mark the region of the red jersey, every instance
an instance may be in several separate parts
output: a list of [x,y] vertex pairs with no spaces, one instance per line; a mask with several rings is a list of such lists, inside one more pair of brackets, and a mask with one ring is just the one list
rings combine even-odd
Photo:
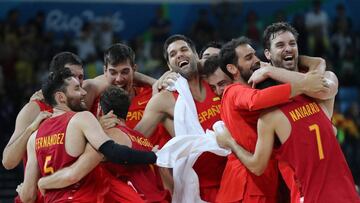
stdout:
[[330,203],[353,202],[360,202],[360,200],[355,190],[355,187],[351,173],[335,136],[331,122],[318,104],[308,97],[304,96],[299,96],[294,99],[294,102],[281,106],[280,109],[285,115],[291,124],[291,132],[288,138],[279,149],[277,156],[279,160],[286,161],[294,169],[296,176],[299,180],[301,185],[301,190],[304,195],[304,202],[325,202]]
[[[261,90],[254,89],[239,83],[235,83],[226,87],[223,95],[221,107],[221,117],[224,122],[231,133],[236,142],[252,153],[254,152],[257,139],[257,121],[261,113],[260,109],[271,107],[288,101],[291,93],[291,86],[287,84],[275,86]],[[262,176],[257,176],[249,171],[234,154],[230,154],[223,174],[221,185],[217,199],[217,202],[233,202],[243,200],[245,196],[261,196],[266,198],[275,199],[278,187],[278,172],[276,160],[270,159],[269,163]]]
[[[41,112],[43,111],[47,111],[51,113],[53,112],[53,108],[46,103],[42,101],[38,100],[34,100],[34,101],[39,107]],[[35,203],[42,203],[44,202],[43,197],[39,191],[38,191],[37,195],[37,199],[36,199]],[[27,153],[25,150],[25,156],[24,154],[23,161],[24,169],[25,171],[27,160]],[[14,202],[17,203],[22,203],[19,196],[16,196]]]
[[301,194],[300,189],[301,186],[299,181],[295,174],[295,173],[292,167],[287,162],[279,160],[278,163],[278,167],[284,181],[286,185],[290,191],[290,199],[291,203],[300,203],[300,198],[303,197],[303,194]]
[[[37,194],[37,200],[36,198],[35,203],[44,203],[44,199],[42,195],[38,189]],[[15,203],[23,203],[20,198],[19,195],[15,197],[14,202]]]
[[[130,106],[128,110],[128,112],[126,120],[126,125],[132,129],[134,129],[141,119],[146,106],[152,96],[152,87],[150,86],[144,86],[140,87],[136,87],[134,88],[135,92],[135,97],[132,98]],[[168,141],[172,138],[171,137],[170,135],[162,124],[158,124],[156,129],[155,130],[149,138],[150,142],[155,145],[159,145],[160,148]]]
[[145,203],[145,202],[135,190],[132,185],[129,184],[120,180],[108,171],[107,167],[107,163],[101,163],[100,165],[102,166],[104,173],[105,173],[108,180],[108,186],[110,189],[105,195],[104,203],[117,203],[121,202],[122,203],[135,203],[133,202],[140,203]]
[[[152,165],[131,165],[127,166],[118,164],[110,163],[105,163],[106,167],[113,175],[126,183],[132,185],[142,198],[147,202],[170,202],[171,200],[170,193],[164,189],[160,175],[156,166]],[[130,139],[132,143],[132,148],[134,149],[146,151],[151,151],[153,147],[150,141],[138,132],[133,130],[128,127],[118,125],[117,127],[123,132],[127,134]]]
[[102,116],[102,112],[100,104],[100,96],[96,97],[90,109],[90,111],[97,119],[100,116]]
[[[126,121],[126,125],[132,129],[138,124],[142,117],[146,106],[152,96],[152,86],[144,86],[142,87],[134,87],[135,95],[132,99],[129,107],[127,116]],[[160,148],[168,141],[172,138],[170,135],[162,124],[159,124],[149,139],[154,145],[159,145]],[[100,104],[99,105],[100,99],[100,95],[95,99],[90,111],[97,117],[102,116],[102,112]]]
[[[195,163],[193,167],[199,178],[200,190],[201,199],[206,200],[204,201],[214,202],[219,188],[223,172],[226,162],[226,157],[219,156],[209,152],[204,152],[198,159]],[[221,101],[220,97],[216,96],[207,83],[203,81],[202,83],[205,88],[206,92],[206,96],[205,100],[201,102],[194,100],[197,111],[200,124],[204,130],[208,129],[212,129],[212,127],[215,122],[220,120],[220,111]],[[212,194],[207,194],[207,188],[213,188],[213,191],[208,192]],[[175,98],[177,98],[178,94],[177,92],[174,92]]]
[[40,111],[47,111],[51,113],[53,112],[53,108],[51,106],[44,102],[39,100],[37,100],[33,101],[37,103],[36,104],[40,107]]
[[[61,115],[47,119],[39,127],[35,142],[35,149],[39,167],[41,176],[42,177],[49,175],[62,168],[69,166],[77,160],[77,157],[73,157],[67,153],[65,147],[66,133],[66,129],[70,120],[77,113],[73,112],[67,112]],[[66,202],[70,201],[74,202],[78,201],[81,202],[93,202],[99,198],[98,194],[104,190],[104,184],[93,184],[102,180],[101,174],[102,175],[101,169],[97,167],[79,182],[65,188],[59,189],[47,190],[44,198],[45,202]]]
[[143,115],[144,110],[147,104],[151,98],[152,96],[152,88],[150,86],[146,86],[142,87],[134,87],[135,95],[132,99],[129,107],[127,116],[126,121],[126,125],[132,129],[134,128],[141,119]]

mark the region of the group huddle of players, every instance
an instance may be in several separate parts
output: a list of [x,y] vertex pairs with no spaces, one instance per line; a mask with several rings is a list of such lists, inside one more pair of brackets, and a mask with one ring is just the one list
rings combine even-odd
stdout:
[[[132,49],[125,44],[117,43],[108,48],[104,54],[104,74],[84,81],[83,64],[78,55],[68,52],[61,52],[54,56],[49,66],[49,74],[40,91],[36,93],[18,114],[14,132],[3,153],[3,165],[8,169],[14,168],[23,160],[25,170],[23,183],[18,186],[16,202],[170,202],[174,188],[172,170],[156,166],[156,151],[166,144],[172,137],[177,136],[174,129],[174,109],[180,93],[166,89],[169,84],[177,80],[178,74],[186,79],[196,107],[200,125],[204,130],[210,129],[216,121],[222,120],[226,127],[224,132],[217,134],[216,140],[220,147],[231,149],[232,153],[225,158],[206,151],[199,157],[193,167],[199,179],[200,199],[209,202],[360,202],[351,173],[336,138],[331,121],[338,82],[334,73],[326,70],[326,62],[320,58],[298,55],[297,41],[298,35],[295,29],[285,22],[278,22],[268,26],[264,32],[264,54],[270,63],[260,62],[247,38],[241,37],[222,44],[209,43],[198,56],[193,41],[182,35],[172,35],[164,43],[164,57],[170,70],[157,80],[136,72],[135,55]],[[187,187],[187,185],[175,185],[175,187]]]

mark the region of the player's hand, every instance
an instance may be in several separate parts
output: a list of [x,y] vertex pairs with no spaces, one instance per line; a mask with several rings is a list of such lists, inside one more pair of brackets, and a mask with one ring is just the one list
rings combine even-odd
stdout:
[[[320,71],[318,72],[321,74],[325,73],[326,69],[326,62],[323,58],[317,57],[320,61],[318,65],[314,67],[314,70]],[[309,71],[312,71],[313,70],[312,67],[309,67]]]
[[30,123],[29,129],[32,131],[36,131],[38,128],[41,122],[46,119],[52,116],[52,113],[45,111],[40,112],[39,114],[31,124]]
[[35,92],[31,97],[29,101],[33,101],[37,100],[40,101],[44,101],[44,97],[42,91],[43,90],[39,90]]
[[155,86],[158,91],[164,89],[165,89],[169,86],[173,85],[176,81],[179,76],[177,73],[171,71],[167,71],[159,78],[155,84]]
[[42,189],[42,178],[40,178],[38,182],[38,188],[40,192],[42,195],[43,197],[45,195],[46,191],[43,187]]
[[155,153],[159,151],[159,145],[155,145],[152,149],[153,152]]
[[231,135],[227,128],[225,127],[223,131],[219,133],[216,133],[216,139],[219,146],[223,148],[230,148],[232,142],[234,142],[234,140]]
[[113,110],[112,110],[105,115],[99,118],[99,121],[101,125],[104,130],[107,129],[114,127],[120,123],[120,121],[117,117],[113,112]]
[[162,87],[162,83],[165,77],[170,73],[171,73],[171,71],[167,71],[153,84],[152,89],[152,94],[154,95],[160,91],[161,91]]
[[22,189],[23,183],[21,183],[17,186],[16,191],[20,196]]
[[45,197],[46,190],[41,188],[39,188],[39,190],[43,197],[44,195]]
[[261,68],[260,68],[253,72],[253,73],[249,79],[248,82],[252,87],[253,88],[255,88],[256,84],[262,82],[269,77],[269,74],[268,74],[271,70],[272,66],[269,64],[271,63],[261,62],[260,63]]
[[325,91],[329,91],[329,85],[326,79],[327,78],[324,78],[323,74],[320,74],[319,71],[315,70],[314,71],[310,71],[304,75],[306,76],[302,82],[302,83],[304,90],[305,93],[314,93],[322,91],[327,92]]

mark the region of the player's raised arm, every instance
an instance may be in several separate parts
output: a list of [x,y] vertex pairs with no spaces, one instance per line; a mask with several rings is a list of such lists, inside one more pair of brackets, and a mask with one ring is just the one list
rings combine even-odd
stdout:
[[[158,94],[154,95],[150,100],[146,107],[142,118],[140,122],[136,125],[135,130],[139,131],[141,133],[146,137],[148,137],[152,134],[156,127],[160,122],[164,121],[168,115],[168,110],[166,110],[171,108],[171,101],[175,101],[174,100],[172,93],[167,91],[163,91]],[[173,129],[172,131],[169,131],[169,133],[174,133]],[[171,135],[174,136],[174,134]]]
[[[30,126],[36,119],[40,112],[39,106],[33,101],[31,101],[22,108],[18,115],[16,119],[15,129],[10,139],[3,152],[2,163],[5,168],[9,170],[15,168],[20,162],[24,156],[26,150],[26,146],[31,133],[37,129],[34,125]],[[42,120],[38,120],[38,124]]]

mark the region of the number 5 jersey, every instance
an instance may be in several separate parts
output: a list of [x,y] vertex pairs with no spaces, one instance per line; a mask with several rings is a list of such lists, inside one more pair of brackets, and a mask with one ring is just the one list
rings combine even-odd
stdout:
[[[66,136],[67,136],[66,131],[68,124],[71,119],[76,113],[74,112],[67,112],[61,115],[47,119],[40,126],[36,136],[35,147],[36,155],[40,171],[41,177],[43,177],[51,174],[62,168],[69,166],[76,161],[79,157],[73,157],[66,152],[65,146]],[[73,185],[60,189],[47,190],[44,198],[45,202],[49,202],[53,203],[60,202],[102,202],[100,194],[104,193],[106,180],[102,176],[102,172],[100,167],[95,167],[89,174]]]

